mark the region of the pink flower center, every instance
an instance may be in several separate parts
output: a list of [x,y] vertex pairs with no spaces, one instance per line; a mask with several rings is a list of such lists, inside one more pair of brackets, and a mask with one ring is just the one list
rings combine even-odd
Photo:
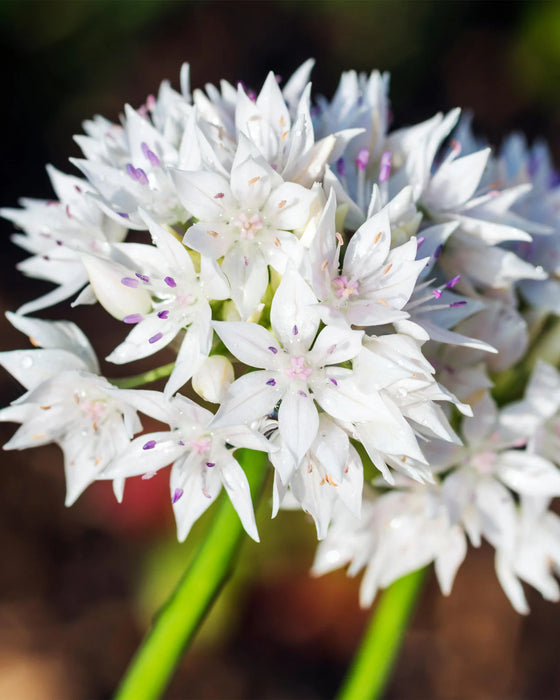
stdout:
[[474,456],[471,460],[471,465],[481,474],[489,474],[494,472],[496,463],[498,456],[495,452],[485,451]]
[[96,423],[102,418],[106,411],[106,407],[105,402],[87,399],[80,402],[80,407],[84,414],[91,419],[93,423]]
[[334,279],[332,283],[337,297],[346,300],[350,298],[351,296],[359,294],[359,282],[352,280],[350,282],[345,274]]
[[256,213],[249,216],[246,212],[241,212],[234,221],[234,224],[239,227],[241,239],[253,239],[256,233],[264,227],[263,220],[259,213]]
[[193,449],[196,453],[200,455],[204,455],[210,448],[211,444],[211,439],[208,437],[204,437],[194,440],[190,440],[188,443]]
[[307,380],[312,373],[312,369],[306,365],[304,357],[290,357],[290,368],[286,371],[289,378],[296,379],[300,379]]

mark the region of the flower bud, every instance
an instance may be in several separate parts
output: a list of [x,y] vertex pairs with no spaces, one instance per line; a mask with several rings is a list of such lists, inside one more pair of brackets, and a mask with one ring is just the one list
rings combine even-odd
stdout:
[[194,389],[199,396],[205,400],[214,403],[220,403],[230,385],[234,379],[234,372],[232,364],[226,357],[219,355],[215,355],[207,358],[193,375],[192,380],[192,384]]

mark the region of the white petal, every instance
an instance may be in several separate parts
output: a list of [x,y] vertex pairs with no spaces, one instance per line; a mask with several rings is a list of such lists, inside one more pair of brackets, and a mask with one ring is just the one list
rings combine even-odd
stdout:
[[129,315],[137,313],[143,314],[148,313],[152,306],[151,295],[141,286],[131,287],[122,283],[123,279],[129,278],[130,272],[126,267],[110,260],[102,259],[94,256],[83,254],[82,260],[87,271],[91,285],[100,303],[111,315],[120,320]]
[[251,538],[259,543],[259,538],[254,513],[249,484],[246,476],[243,470],[237,461],[232,457],[224,463],[220,463],[220,468],[222,473],[223,485],[227,492],[233,506],[238,514],[244,528]]
[[423,197],[426,206],[435,210],[450,210],[458,207],[472,197],[479,184],[491,152],[488,148],[443,164],[434,174]]
[[249,318],[256,309],[268,285],[268,268],[260,250],[253,246],[247,246],[239,241],[226,255],[222,264],[222,268],[227,277],[230,284],[232,297],[243,319]]
[[313,400],[308,394],[303,395],[296,391],[291,390],[283,397],[278,416],[279,428],[284,443],[292,454],[297,464],[299,464],[314,440],[317,434],[319,426],[319,416]]
[[497,550],[495,561],[495,569],[499,582],[515,610],[521,614],[529,614],[529,609],[522,585],[519,580],[515,575],[507,556],[503,553]]
[[180,330],[180,326],[175,323],[159,319],[157,314],[152,314],[140,322],[131,330],[126,339],[107,356],[107,361],[117,364],[124,364],[134,360],[150,356],[170,343]]
[[265,164],[250,158],[242,163],[233,167],[231,174],[231,189],[232,193],[239,203],[242,208],[251,211],[259,211],[269,196],[271,189],[271,175],[275,174],[269,167],[265,167]]
[[80,357],[85,364],[87,369],[95,373],[99,371],[97,359],[89,341],[84,333],[73,323],[66,321],[46,321],[22,316],[6,311],[6,316],[12,325],[23,333],[31,337],[36,345],[46,348],[65,350]]
[[19,350],[0,353],[0,364],[19,382],[27,389],[33,389],[52,377],[67,370],[88,370],[87,365],[77,356],[65,350],[45,349],[47,350]]
[[536,496],[560,496],[560,469],[546,459],[525,451],[511,451],[501,452],[498,460],[497,471],[498,476],[509,488],[523,495]]
[[467,552],[467,544],[465,534],[459,526],[454,526],[439,545],[437,555],[435,561],[435,570],[441,590],[444,595],[449,595],[458,569],[465,557]]
[[263,327],[255,323],[243,322],[222,322],[216,321],[212,323],[216,332],[228,349],[236,358],[250,367],[256,367],[264,369],[279,369],[284,354],[274,336]]
[[353,359],[359,354],[362,348],[362,343],[363,331],[355,331],[333,326],[326,326],[319,334],[314,344],[312,349],[308,354],[309,361],[319,367],[327,365],[333,365]]
[[315,192],[293,182],[285,182],[272,192],[263,209],[263,215],[279,229],[290,231],[303,229],[308,221],[312,205],[317,196]]
[[391,241],[391,232],[387,208],[385,208],[363,224],[352,237],[345,252],[343,267],[344,272],[354,278],[361,278],[380,268],[388,255]]
[[178,444],[180,439],[179,433],[174,433],[167,431],[147,433],[134,439],[126,450],[114,459],[103,472],[104,478],[117,478],[137,476],[156,471],[170,464],[184,453],[188,448]]
[[215,418],[214,423],[217,427],[227,425],[248,424],[254,420],[259,419],[270,413],[282,397],[282,392],[278,385],[274,386],[266,383],[276,377],[276,373],[265,371],[256,371],[245,375],[236,380],[230,387],[227,395]]
[[[174,501],[173,508],[177,524],[177,536],[180,542],[185,540],[194,523],[207,509],[215,500],[221,489],[220,473],[218,469],[206,467],[198,455],[193,454],[186,460],[177,460],[172,468],[170,481],[171,497]],[[177,498],[178,492],[182,492],[181,496]]]
[[[224,200],[231,201],[231,196],[229,184],[225,178],[218,174],[206,171],[186,171],[169,169],[178,194],[179,198],[186,209],[194,215],[194,217],[202,221],[218,221],[223,213],[224,209]],[[219,199],[214,198],[219,193],[225,196]]]
[[290,268],[286,272],[276,292],[272,302],[270,315],[272,328],[284,347],[294,354],[296,350],[307,350],[314,339],[319,325],[319,318],[315,305],[317,300],[310,287],[294,269]]

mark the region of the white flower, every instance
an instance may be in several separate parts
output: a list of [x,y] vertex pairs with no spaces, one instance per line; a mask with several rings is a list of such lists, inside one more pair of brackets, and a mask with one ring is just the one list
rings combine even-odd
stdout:
[[74,295],[87,283],[87,274],[79,256],[82,252],[106,254],[110,243],[121,241],[126,235],[127,229],[122,218],[119,223],[105,215],[90,195],[95,191],[87,181],[61,173],[49,165],[47,171],[58,199],[50,201],[27,199],[20,200],[24,209],[1,209],[0,214],[25,232],[13,234],[12,240],[33,255],[18,265],[18,269],[28,276],[44,279],[57,285],[57,288],[22,306],[18,313],[31,313],[53,305]]
[[233,383],[217,415],[217,423],[250,422],[269,414],[279,402],[278,422],[280,434],[293,460],[293,468],[297,467],[314,440],[319,428],[319,416],[315,401],[331,416],[345,420],[366,420],[375,417],[378,404],[374,397],[366,396],[351,381],[352,371],[337,365],[355,357],[360,351],[363,332],[328,326],[317,335],[319,320],[315,307],[317,300],[310,288],[296,271],[289,269],[285,274],[272,302],[270,317],[273,334],[257,324],[242,322],[214,322],[214,328],[233,355],[250,367],[259,367],[259,371],[248,373]]
[[242,447],[269,452],[271,447],[266,438],[244,425],[217,427],[213,424],[213,414],[178,393],[169,402],[160,392],[131,390],[122,392],[129,402],[142,412],[168,424],[172,430],[145,434],[133,440],[127,448],[121,452],[105,471],[106,478],[122,478],[139,475],[149,478],[162,468],[173,462],[170,479],[171,497],[177,523],[178,539],[183,542],[197,518],[215,501],[223,485],[245,529],[252,538],[259,541],[248,482],[243,470],[233,455],[235,448]]
[[[316,524],[318,540],[325,537],[337,503],[343,503],[355,517],[360,517],[363,480],[363,468],[361,460],[356,450],[349,442],[348,435],[323,412],[319,418],[319,429],[316,437],[298,469],[292,472],[287,484],[283,484],[282,477],[286,475],[283,464],[287,461],[282,452],[286,449],[282,444],[277,452],[271,453],[270,458],[276,469],[273,496],[273,518],[281,507],[285,507],[290,501],[290,497],[306,512],[312,516]],[[275,444],[274,435],[270,440]]]
[[[97,361],[87,339],[75,325],[68,322],[50,322],[12,315],[8,318],[18,329],[31,334],[33,342],[45,349],[24,350],[0,353],[0,362],[28,391],[11,406],[0,411],[0,420],[18,422],[22,425],[3,449],[23,449],[54,442],[63,449],[67,491],[66,505],[71,505],[91,482],[102,477],[103,469],[129,444],[130,438],[142,428],[136,412],[107,380],[97,374],[98,368]],[[120,501],[125,480],[117,479],[114,483],[115,492]]]
[[462,431],[466,446],[451,448],[434,446],[437,451],[430,455],[431,446],[427,445],[428,458],[443,469],[458,466],[444,481],[443,489],[455,522],[462,522],[472,542],[478,547],[482,535],[497,549],[512,551],[514,544],[516,512],[515,500],[510,490],[522,496],[534,496],[549,497],[560,495],[560,470],[548,460],[525,449],[527,438],[523,433],[514,433],[503,423],[494,403],[488,394],[484,394],[473,406],[474,417],[463,420]]
[[198,221],[187,230],[184,240],[185,244],[213,260],[223,257],[222,268],[231,283],[232,296],[243,319],[247,319],[256,309],[268,285],[268,264],[282,274],[289,260],[298,266],[302,253],[301,245],[294,232],[303,230],[310,216],[315,193],[293,182],[286,182],[260,157],[252,157],[245,144],[241,142],[234,161],[229,181],[217,172],[201,171],[193,172],[175,171],[174,178],[180,198]]
[[516,522],[514,547],[510,550],[496,550],[496,573],[504,590],[517,612],[527,614],[529,609],[522,587],[518,579],[525,581],[538,590],[546,600],[555,601],[560,600],[560,588],[553,574],[560,572],[560,519],[557,514],[547,509],[549,498],[522,497],[519,514]]
[[435,569],[442,592],[449,594],[457,570],[466,555],[466,541],[461,528],[451,523],[439,489],[435,486],[422,486],[404,481],[402,486],[411,488],[396,489],[375,498],[364,498],[361,521],[350,515],[345,509],[339,508],[325,540],[319,544],[312,571],[318,575],[349,564],[349,575],[354,575],[366,567],[360,588],[360,604],[364,607],[371,605],[379,588],[385,588],[402,576],[435,561]]
[[391,232],[388,213],[385,208],[369,219],[354,233],[345,251],[341,270],[339,264],[341,236],[335,234],[335,199],[332,191],[310,249],[313,288],[322,303],[321,310],[324,321],[350,324],[361,327],[385,324],[406,318],[407,314],[402,310],[412,294],[417,278],[425,264],[424,260],[415,261],[417,247],[415,238],[391,250]]
[[[200,161],[198,149],[192,144],[188,156],[183,154],[186,149],[174,142],[176,135],[172,123],[176,121],[178,102],[183,104],[179,121],[183,135],[191,136],[191,130],[186,127],[193,108],[185,99],[175,93],[172,109],[174,113],[170,120],[167,114],[162,114],[162,105],[158,106],[156,101],[141,113],[126,104],[122,127],[101,119],[85,123],[90,135],[75,137],[87,159],[71,159],[72,163],[82,171],[98,192],[97,198],[105,212],[117,220],[125,220],[130,228],[144,230],[145,224],[137,212],[141,208],[165,225],[186,221],[190,215],[181,205],[167,167],[197,167]],[[151,123],[150,116],[152,109],[157,117],[157,126]],[[164,100],[168,100],[164,91]]]
[[108,357],[109,361],[120,364],[151,355],[170,343],[183,328],[187,329],[179,350],[174,368],[166,387],[166,393],[171,394],[185,384],[210,352],[212,337],[210,299],[223,299],[229,297],[229,286],[214,261],[202,258],[200,274],[196,274],[190,255],[183,245],[165,228],[143,213],[156,247],[137,245],[133,247],[131,253],[138,262],[135,270],[105,260],[86,262],[92,285],[99,299],[109,311],[118,317],[126,307],[129,312],[121,320],[135,326],[128,336]]

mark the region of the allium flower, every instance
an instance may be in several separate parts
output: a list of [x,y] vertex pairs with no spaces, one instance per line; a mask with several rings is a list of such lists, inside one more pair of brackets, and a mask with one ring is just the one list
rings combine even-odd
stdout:
[[270,317],[273,333],[255,324],[244,322],[214,322],[215,330],[232,354],[248,366],[260,368],[241,377],[232,384],[217,417],[217,424],[243,423],[259,419],[270,413],[279,402],[278,423],[280,434],[293,460],[293,468],[297,467],[314,440],[319,428],[319,416],[315,400],[323,410],[335,418],[360,421],[374,418],[378,404],[373,396],[365,396],[352,381],[352,371],[339,365],[357,356],[360,351],[363,332],[328,325],[317,335],[319,320],[315,307],[317,300],[307,284],[295,270],[289,269],[285,274],[272,302]]
[[[175,366],[166,389],[169,395],[184,385],[211,351],[211,313],[209,299],[224,299],[229,297],[229,287],[222,273],[212,260],[202,258],[200,272],[197,276],[189,253],[170,232],[144,214],[144,218],[149,228],[156,248],[136,246],[132,252],[138,262],[136,272],[103,260],[85,260],[94,290],[103,305],[126,323],[134,326],[127,339],[108,356],[107,360],[120,364],[151,355],[170,343],[183,328],[187,329],[179,350]],[[111,294],[107,294],[108,277],[121,280],[110,287]],[[122,311],[125,307],[127,312],[123,318]],[[128,303],[132,291],[132,301]]]
[[175,181],[182,201],[198,221],[186,231],[184,243],[210,259],[223,258],[222,268],[231,283],[232,296],[243,319],[247,319],[256,309],[268,285],[268,264],[282,274],[289,261],[298,266],[303,253],[298,239],[294,232],[302,232],[308,221],[316,194],[293,182],[286,182],[260,157],[252,157],[246,145],[241,141],[232,169],[229,181],[220,174],[203,171],[195,172],[175,172]]
[[168,424],[172,430],[145,434],[133,440],[114,460],[104,472],[107,478],[123,478],[140,475],[150,479],[160,469],[173,462],[170,479],[171,497],[177,523],[178,539],[183,542],[197,518],[215,501],[223,484],[248,534],[258,542],[258,537],[248,481],[241,467],[233,455],[233,451],[240,446],[268,452],[271,448],[266,438],[242,424],[228,427],[214,427],[213,422],[214,415],[185,397],[178,394],[169,401],[156,391],[129,391],[118,392],[140,411]]
[[25,233],[15,233],[11,240],[34,255],[19,264],[18,268],[26,275],[46,280],[60,286],[35,300],[27,303],[19,309],[19,313],[32,313],[65,300],[79,292],[87,283],[87,273],[81,262],[80,256],[82,252],[101,254],[108,254],[109,244],[123,240],[127,232],[127,227],[106,216],[90,197],[96,190],[86,181],[62,173],[48,165],[47,170],[58,199],[50,201],[27,199],[21,201],[24,209],[1,209],[0,214],[14,223]]
[[[0,362],[28,391],[10,406],[0,411],[0,420],[17,422],[23,424],[3,449],[23,449],[55,442],[63,449],[67,491],[66,505],[71,505],[90,483],[103,477],[103,469],[128,445],[130,438],[142,428],[135,410],[104,377],[99,376],[97,361],[88,340],[74,324],[67,322],[48,322],[9,314],[8,318],[16,328],[31,335],[32,343],[45,349],[22,350],[0,353]],[[119,478],[114,482],[116,496],[121,500],[124,480]]]

